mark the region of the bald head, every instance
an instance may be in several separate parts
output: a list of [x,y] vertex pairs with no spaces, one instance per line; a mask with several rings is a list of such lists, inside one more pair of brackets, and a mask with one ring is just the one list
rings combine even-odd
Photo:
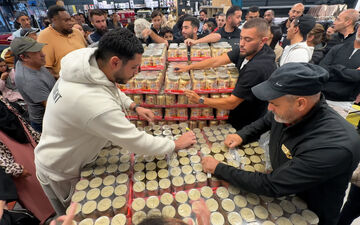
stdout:
[[353,9],[347,9],[339,14],[336,19],[334,23],[334,30],[343,34],[344,35],[348,35],[348,34],[353,32],[355,24],[359,18],[359,13],[357,10]]
[[303,15],[305,7],[304,6],[302,3],[296,3],[298,4],[294,4],[292,8],[290,10],[288,14],[289,16],[289,20],[291,21],[295,19],[297,17],[299,17]]

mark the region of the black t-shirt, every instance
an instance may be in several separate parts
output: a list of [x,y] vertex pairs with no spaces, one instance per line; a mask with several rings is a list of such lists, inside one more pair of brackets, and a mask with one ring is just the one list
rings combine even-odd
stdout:
[[267,110],[267,103],[256,98],[251,90],[252,87],[268,79],[273,71],[276,69],[275,58],[275,52],[267,45],[264,46],[241,70],[240,68],[245,58],[240,56],[240,51],[239,46],[235,46],[232,51],[227,53],[230,59],[236,66],[239,71],[239,77],[232,93],[235,96],[244,99],[244,101],[238,105],[235,109],[230,111],[228,122],[235,128],[238,130],[263,116]]
[[229,32],[231,33],[225,31],[225,26],[216,31],[216,33],[220,34],[222,39],[228,39],[226,40],[235,39],[239,39],[240,37],[240,29],[236,28],[235,28],[233,32]]
[[[171,41],[167,41],[170,43],[184,43],[185,39],[183,36],[180,38],[178,38]],[[198,34],[197,36],[197,40],[198,39],[205,37],[207,35],[202,34]]]

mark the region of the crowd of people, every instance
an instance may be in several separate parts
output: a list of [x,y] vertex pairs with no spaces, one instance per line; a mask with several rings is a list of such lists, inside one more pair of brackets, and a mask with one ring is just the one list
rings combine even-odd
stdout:
[[[304,14],[305,6],[298,2],[288,12],[289,17],[279,24],[275,24],[275,11],[267,10],[261,19],[260,8],[255,5],[244,12],[239,6],[231,6],[226,13],[220,12],[212,17],[203,9],[198,18],[187,14],[182,15],[175,21],[167,20],[161,11],[154,10],[151,15],[151,27],[139,30],[136,22],[123,28],[117,13],[113,13],[109,19],[105,11],[98,9],[89,10],[88,17],[81,13],[70,15],[63,6],[56,5],[49,7],[47,13],[48,25],[43,31],[32,27],[29,15],[20,11],[15,17],[20,28],[13,33],[10,48],[4,50],[0,63],[1,118],[0,145],[0,171],[26,181],[35,188],[24,190],[24,183],[16,183],[19,200],[43,222],[53,213],[50,203],[57,215],[63,215],[68,207],[82,168],[94,161],[101,149],[110,143],[124,147],[135,153],[151,155],[170,153],[190,146],[197,141],[191,130],[174,141],[140,132],[126,117],[126,110],[132,110],[151,123],[155,119],[152,111],[136,104],[117,88],[116,84],[124,84],[139,72],[143,51],[142,44],[159,43],[181,43],[191,46],[201,43],[230,42],[232,50],[222,55],[184,66],[178,66],[174,72],[186,72],[191,70],[213,68],[233,63],[239,72],[239,77],[231,96],[222,98],[205,98],[190,90],[184,91],[190,102],[218,109],[230,110],[228,122],[237,130],[237,134],[227,135],[224,144],[231,148],[259,139],[263,133],[270,132],[269,153],[273,172],[266,174],[248,172],[225,165],[210,157],[205,157],[202,162],[203,170],[236,186],[253,193],[276,197],[293,194],[299,195],[320,218],[320,225],[347,225],[360,215],[360,193],[359,180],[360,140],[355,128],[345,120],[353,104],[360,101],[360,36],[359,13],[356,9],[346,9],[339,14],[333,23],[319,24],[312,15]],[[0,219],[6,202],[18,197],[12,193],[4,197],[0,194]],[[347,202],[341,212],[346,189],[353,173],[355,179]],[[21,148],[35,150],[29,160],[18,153]],[[9,177],[5,175],[0,177],[5,180]],[[40,199],[35,202],[31,196]],[[245,22],[241,19],[245,12]]]

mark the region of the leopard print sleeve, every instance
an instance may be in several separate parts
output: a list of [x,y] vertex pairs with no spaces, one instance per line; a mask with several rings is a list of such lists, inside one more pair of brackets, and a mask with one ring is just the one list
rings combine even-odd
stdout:
[[23,172],[23,166],[15,162],[13,156],[9,150],[4,144],[0,142],[0,166],[4,169],[6,173],[16,177],[20,176]]

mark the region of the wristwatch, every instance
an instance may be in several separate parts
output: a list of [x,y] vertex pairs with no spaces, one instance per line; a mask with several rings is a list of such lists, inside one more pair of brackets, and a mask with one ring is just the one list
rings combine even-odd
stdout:
[[200,97],[199,100],[199,104],[204,104],[205,97],[204,99],[204,97]]
[[138,104],[136,104],[133,109],[136,113],[136,109],[141,106]]

